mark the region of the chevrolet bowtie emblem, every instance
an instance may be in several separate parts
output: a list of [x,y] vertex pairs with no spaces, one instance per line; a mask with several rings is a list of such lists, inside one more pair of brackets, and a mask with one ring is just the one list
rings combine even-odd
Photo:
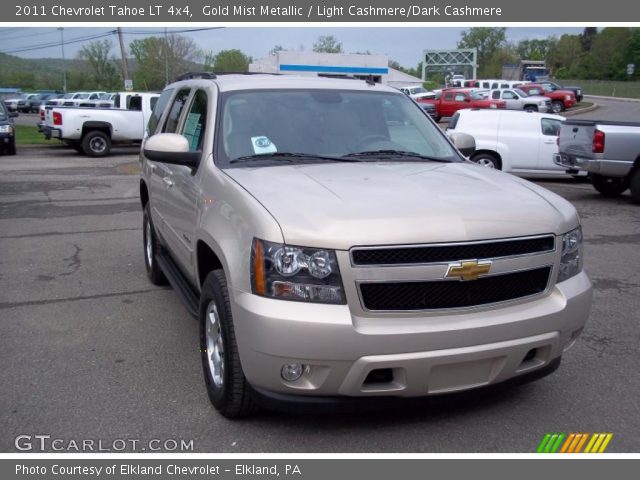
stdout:
[[489,273],[492,263],[491,261],[485,261],[479,262],[476,260],[468,260],[455,263],[449,265],[445,278],[456,278],[463,281],[477,280],[479,276]]

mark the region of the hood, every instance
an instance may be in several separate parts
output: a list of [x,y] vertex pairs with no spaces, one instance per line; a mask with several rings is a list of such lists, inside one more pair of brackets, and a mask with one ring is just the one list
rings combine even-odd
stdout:
[[575,209],[561,197],[514,176],[466,162],[462,163],[333,163],[228,169],[224,171],[257,199],[274,217],[280,225],[286,244],[346,250],[356,245],[378,245],[465,241],[565,232],[576,226],[578,221]]

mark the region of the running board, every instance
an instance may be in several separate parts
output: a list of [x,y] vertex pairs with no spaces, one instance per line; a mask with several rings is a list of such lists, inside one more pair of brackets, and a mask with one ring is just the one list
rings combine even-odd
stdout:
[[198,297],[171,258],[163,252],[159,252],[156,255],[157,262],[169,282],[178,295],[191,316],[195,318],[199,318],[199,299]]

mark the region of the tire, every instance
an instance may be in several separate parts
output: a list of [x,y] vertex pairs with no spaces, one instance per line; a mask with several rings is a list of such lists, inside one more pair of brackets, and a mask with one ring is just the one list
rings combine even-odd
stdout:
[[82,139],[81,145],[84,152],[87,156],[94,157],[103,157],[109,154],[111,146],[111,141],[110,136],[103,132],[98,130],[87,132]]
[[495,169],[500,170],[500,163],[496,156],[489,153],[478,153],[471,158],[471,162],[472,161],[487,168]]
[[143,244],[145,265],[148,278],[155,285],[165,285],[168,283],[164,274],[157,263],[157,255],[161,247],[158,242],[154,227],[150,215],[149,205],[148,202],[143,211]]
[[558,100],[554,100],[551,105],[551,109],[554,114],[558,114],[564,111],[565,109],[564,104],[563,102]]
[[206,387],[209,398],[214,407],[224,416],[228,418],[239,418],[252,414],[258,409],[254,402],[251,388],[244,375],[240,360],[235,334],[226,279],[223,270],[214,270],[208,274],[202,288],[200,303],[200,340],[201,356]]
[[632,201],[637,204],[640,204],[640,168],[636,168],[632,173],[630,177],[630,183],[629,181],[630,186]]
[[628,179],[621,177],[608,177],[596,174],[591,174],[591,180],[592,184],[596,190],[604,196],[610,198],[614,198],[620,196],[623,192],[629,188],[629,183]]
[[538,112],[538,110],[537,106],[533,105],[529,105],[525,106],[524,110],[528,112]]

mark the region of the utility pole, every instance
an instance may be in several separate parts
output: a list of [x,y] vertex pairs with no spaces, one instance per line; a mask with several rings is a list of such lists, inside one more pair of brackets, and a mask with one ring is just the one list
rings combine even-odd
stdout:
[[169,70],[168,49],[168,44],[167,27],[164,27],[164,32],[165,48],[164,46],[165,54],[165,86],[169,84]]
[[64,48],[63,27],[59,27],[58,30],[60,31],[61,35],[61,47],[62,51],[63,69],[63,92],[66,93],[67,91],[67,85],[66,68],[66,64]]
[[127,60],[122,31],[121,27],[117,27],[117,31],[119,39],[120,49],[121,52],[122,70],[125,87],[126,90],[130,84],[130,80],[129,76]]

